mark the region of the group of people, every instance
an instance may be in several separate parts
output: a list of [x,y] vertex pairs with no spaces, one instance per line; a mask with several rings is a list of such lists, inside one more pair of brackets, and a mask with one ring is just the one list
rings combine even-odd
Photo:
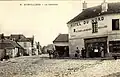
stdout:
[[[90,55],[94,55],[94,58],[95,57],[99,56],[97,57],[102,57],[103,59],[104,55],[104,49],[105,48],[101,47],[98,49],[97,47],[88,51],[89,55],[89,57],[93,57],[93,56]],[[80,57],[85,58],[86,58],[87,53],[86,55],[86,49],[84,48],[81,49],[81,52],[77,46],[75,54],[76,59],[77,58],[82,58]],[[100,54],[99,55],[99,53],[100,53]]]
[[52,49],[47,49],[47,53],[49,54],[49,58],[58,58],[62,57],[60,58],[69,57],[69,51],[66,47],[61,51],[60,51]]
[[77,58],[83,57],[81,58],[86,58],[86,51],[83,47],[82,49],[81,52],[77,46],[75,56]]

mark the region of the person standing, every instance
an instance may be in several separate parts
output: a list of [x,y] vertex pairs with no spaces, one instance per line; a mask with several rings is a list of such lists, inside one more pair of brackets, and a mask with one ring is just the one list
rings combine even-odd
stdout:
[[78,58],[80,57],[80,53],[79,55],[80,51],[78,47],[76,49],[75,57]]
[[47,48],[47,52],[49,55],[50,60],[52,57],[52,55],[53,51],[48,49]]
[[82,54],[82,58],[85,58],[86,56],[86,52],[84,48],[82,48],[81,53]]
[[103,47],[100,47],[101,56],[103,59],[104,55],[104,51]]

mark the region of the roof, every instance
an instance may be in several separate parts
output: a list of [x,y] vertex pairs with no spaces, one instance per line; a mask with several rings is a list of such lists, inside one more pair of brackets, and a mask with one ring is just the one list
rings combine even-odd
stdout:
[[0,43],[0,49],[11,48],[16,48],[10,43]]
[[94,7],[88,8],[84,10],[78,15],[69,21],[67,24],[81,20],[87,19],[90,18],[96,17],[101,15],[112,14],[120,13],[120,2],[116,2],[118,3],[108,3],[108,8],[107,12],[102,12],[101,13],[102,9],[101,5],[96,6]]
[[22,38],[22,39],[27,38],[22,34],[11,34],[10,37],[10,39],[13,39],[18,40]]
[[53,43],[56,42],[68,42],[68,34],[59,34],[53,42]]
[[15,48],[17,47],[22,48],[18,45],[19,44],[14,41],[7,39],[5,40],[0,40],[0,48]]
[[4,38],[9,39],[11,37],[9,36],[4,36]]
[[26,38],[23,34],[11,34],[10,39],[13,39],[18,42],[31,42],[31,39],[30,38]]
[[31,42],[35,41],[34,40],[34,38],[33,37],[30,37],[26,39],[29,40]]

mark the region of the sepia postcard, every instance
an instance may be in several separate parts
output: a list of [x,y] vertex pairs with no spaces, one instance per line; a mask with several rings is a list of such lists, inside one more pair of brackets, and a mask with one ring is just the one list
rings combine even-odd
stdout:
[[120,0],[0,0],[0,77],[120,77]]

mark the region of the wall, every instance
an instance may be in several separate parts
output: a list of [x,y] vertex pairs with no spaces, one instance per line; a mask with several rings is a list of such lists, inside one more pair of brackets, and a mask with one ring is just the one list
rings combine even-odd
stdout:
[[9,55],[10,58],[12,58],[14,54],[14,51],[12,49],[8,49],[7,47],[6,51],[6,55]]
[[54,42],[54,47],[55,45],[58,46],[68,46],[69,45],[68,42]]
[[[112,31],[112,19],[119,19],[120,19],[120,18],[120,14],[110,14],[108,15],[103,15],[98,17],[90,18],[85,20],[79,21],[73,23],[67,24],[68,28],[69,36],[69,44],[70,54],[74,54],[72,53],[75,52],[75,48],[78,46],[80,50],[81,50],[81,49],[84,45],[84,38],[90,38],[97,37],[108,36],[108,40],[111,40],[120,39],[120,33],[119,29],[118,31]],[[92,20],[93,20],[97,18],[97,19],[102,17],[103,17],[104,17],[104,20],[98,21],[98,27],[101,29],[98,29],[98,33],[92,33],[92,22],[91,24]],[[88,21],[88,24],[84,24],[84,21]],[[78,23],[82,25],[78,25],[74,23]],[[74,29],[76,29],[76,32],[74,32]],[[120,20],[119,20],[119,24],[120,22]]]
[[[75,39],[73,40],[69,40],[69,51],[70,57],[74,57],[74,55],[76,51],[76,47],[78,47],[80,51],[84,46],[84,40],[82,39]],[[80,52],[80,54],[81,54],[81,53]]]
[[18,48],[13,48],[15,49],[9,48],[7,48],[6,51],[6,55],[9,55],[9,57],[16,57],[18,52]]
[[0,49],[0,59],[4,58],[5,54],[4,49]]
[[[31,48],[32,50],[31,42],[18,42],[19,46],[20,44],[25,50],[26,48],[26,53],[30,55],[32,55],[32,51]],[[24,43],[26,43],[26,46],[24,46]]]

